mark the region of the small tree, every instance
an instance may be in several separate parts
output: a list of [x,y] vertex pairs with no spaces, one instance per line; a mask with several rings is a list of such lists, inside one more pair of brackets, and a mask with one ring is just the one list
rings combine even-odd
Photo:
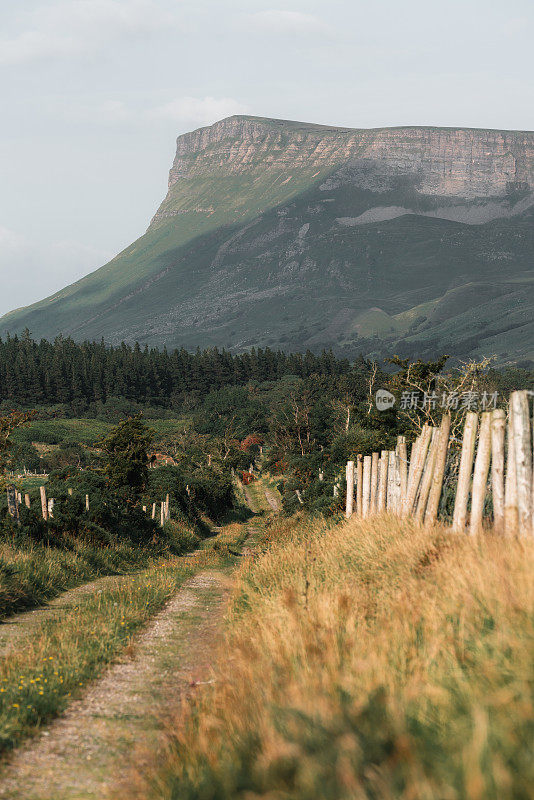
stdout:
[[12,448],[12,443],[10,437],[14,430],[30,422],[35,415],[34,411],[25,412],[19,411],[12,411],[11,413],[0,416],[0,471],[4,474],[8,466],[10,452]]
[[109,434],[98,443],[107,458],[104,470],[113,489],[119,491],[123,491],[135,498],[144,490],[148,483],[148,453],[154,437],[154,432],[144,424],[139,414],[119,423]]

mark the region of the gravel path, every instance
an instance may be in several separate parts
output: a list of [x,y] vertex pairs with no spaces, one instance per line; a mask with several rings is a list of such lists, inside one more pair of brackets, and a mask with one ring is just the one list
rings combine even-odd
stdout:
[[163,710],[167,701],[173,703],[196,681],[206,675],[219,633],[229,586],[228,577],[209,569],[189,579],[176,595],[135,640],[127,655],[94,684],[89,686],[83,696],[36,738],[19,748],[0,772],[0,798],[14,800],[103,800],[111,780],[117,783],[130,767],[129,755],[140,740],[149,746],[152,739],[156,742]]

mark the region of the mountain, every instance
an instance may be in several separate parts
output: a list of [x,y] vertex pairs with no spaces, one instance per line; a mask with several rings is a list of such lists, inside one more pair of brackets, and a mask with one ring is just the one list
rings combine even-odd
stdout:
[[255,346],[294,349],[333,347],[337,353],[429,355],[445,352],[461,357],[496,353],[502,363],[534,360],[534,133],[477,129],[414,127],[375,129],[350,129],[236,115],[179,137],[167,194],[144,235],[102,268],[45,300],[5,315],[0,321],[1,334],[19,332],[28,327],[35,338],[68,335],[80,340],[104,337],[107,342],[134,341],[160,346],[224,346],[236,351]]

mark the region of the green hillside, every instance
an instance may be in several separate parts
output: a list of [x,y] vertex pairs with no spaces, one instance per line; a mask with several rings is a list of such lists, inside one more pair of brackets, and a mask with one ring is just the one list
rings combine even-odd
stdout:
[[60,333],[80,340],[104,337],[107,342],[132,341],[170,347],[224,346],[237,351],[256,345],[294,349],[331,347],[349,356],[361,351],[381,355],[391,352],[430,354],[444,349],[458,356],[484,352],[497,354],[503,362],[534,360],[534,325],[532,321],[534,261],[532,133],[447,129],[413,128],[358,131],[259,118],[234,117],[180,137],[166,197],[146,233],[101,269],[39,303],[9,313],[0,320],[1,335],[29,328],[35,338],[52,338]]

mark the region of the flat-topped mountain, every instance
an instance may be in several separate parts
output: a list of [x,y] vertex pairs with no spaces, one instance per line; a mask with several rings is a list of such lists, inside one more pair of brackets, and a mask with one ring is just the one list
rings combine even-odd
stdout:
[[0,322],[1,335],[29,328],[34,336],[51,338],[60,333],[79,339],[101,338],[114,343],[124,340],[172,347],[223,346],[238,350],[257,345],[294,349],[331,347],[350,356],[360,351],[381,356],[389,352],[423,355],[445,351],[460,356],[496,353],[502,362],[534,359],[534,133],[456,128],[408,127],[366,130],[339,128],[238,115],[178,137],[176,155],[170,171],[168,192],[145,234],[101,269],[41,302],[5,315]]

